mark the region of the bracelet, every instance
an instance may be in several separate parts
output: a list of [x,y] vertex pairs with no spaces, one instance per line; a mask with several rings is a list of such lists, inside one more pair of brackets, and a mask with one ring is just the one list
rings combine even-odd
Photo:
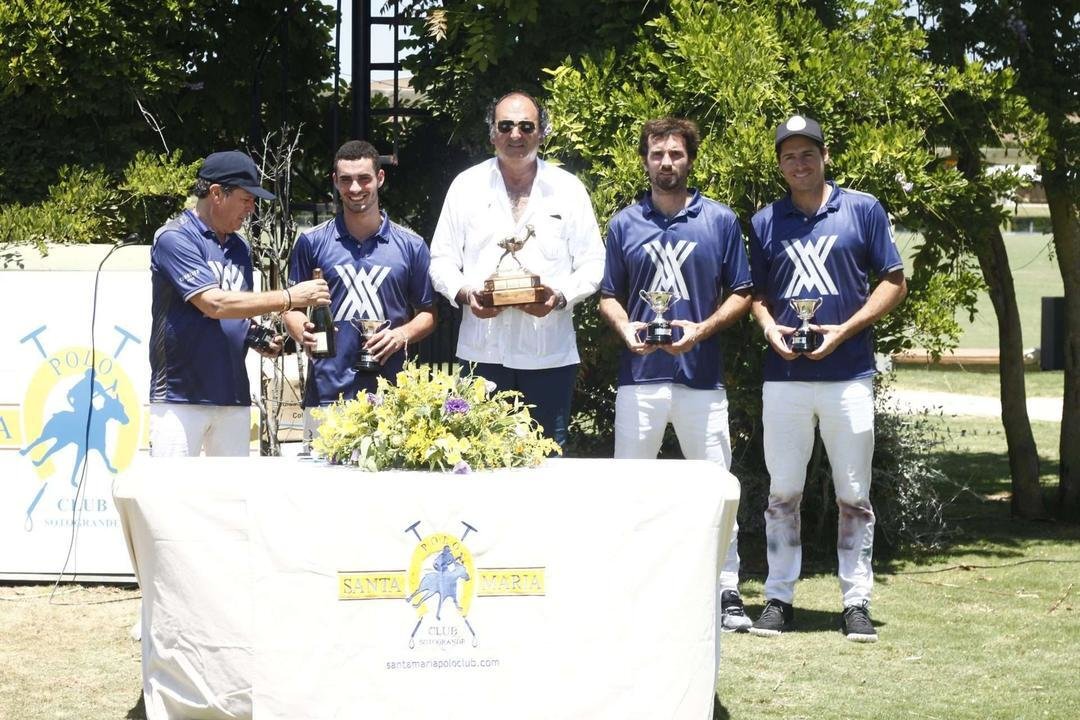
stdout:
[[282,312],[286,312],[292,310],[293,306],[290,291],[286,288],[282,288],[285,298],[285,305]]

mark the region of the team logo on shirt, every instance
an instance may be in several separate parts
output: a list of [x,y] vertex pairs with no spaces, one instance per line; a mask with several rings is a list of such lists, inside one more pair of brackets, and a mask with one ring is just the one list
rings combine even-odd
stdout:
[[335,315],[335,321],[343,321],[355,318],[385,319],[384,309],[378,294],[378,290],[390,272],[390,267],[376,265],[367,270],[349,265],[335,265],[339,277],[343,279],[346,295]]
[[545,567],[513,567],[477,568],[472,553],[466,543],[471,533],[480,533],[477,528],[463,520],[460,537],[444,531],[421,535],[421,521],[416,521],[404,529],[404,533],[415,536],[416,542],[406,570],[338,572],[338,600],[404,600],[412,610],[415,618],[408,641],[409,648],[463,648],[468,644],[476,648],[480,641],[469,616],[475,597],[524,597],[545,595]]
[[243,268],[235,265],[224,265],[220,262],[216,261],[208,261],[208,265],[218,282],[220,289],[228,291],[241,291],[245,290]]
[[[44,359],[30,378],[22,407],[21,420],[23,442],[18,452],[32,463],[42,483],[27,506],[24,525],[28,532],[33,529],[35,512],[47,494],[53,476],[59,474],[68,483],[55,483],[51,492],[73,495],[71,502],[61,497],[55,507],[68,513],[78,496],[82,473],[91,462],[114,474],[124,470],[130,463],[137,448],[141,429],[140,404],[133,386],[118,358],[130,341],[140,342],[139,338],[117,325],[117,348],[113,355],[85,347],[64,347],[51,352],[46,350],[47,327],[43,326],[21,339],[22,343],[37,350]],[[104,509],[105,499],[83,498],[83,509]]]
[[826,260],[838,237],[834,234],[821,237],[815,240],[800,241],[796,240],[782,242],[786,254],[793,264],[794,271],[788,284],[781,295],[782,299],[798,296],[803,292],[815,292],[824,295],[839,295],[838,290],[826,267]]
[[647,289],[649,291],[659,290],[675,292],[680,298],[686,298],[690,296],[681,268],[698,243],[685,240],[680,240],[673,244],[665,244],[656,239],[644,244],[644,249],[656,267],[656,272],[651,283]]

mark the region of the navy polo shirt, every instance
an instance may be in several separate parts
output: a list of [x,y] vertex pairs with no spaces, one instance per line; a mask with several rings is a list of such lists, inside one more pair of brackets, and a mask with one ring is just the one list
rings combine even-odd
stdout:
[[427,246],[419,236],[392,222],[382,213],[382,225],[374,235],[359,240],[350,235],[340,214],[300,235],[293,249],[289,269],[290,284],[310,279],[315,268],[321,268],[331,292],[331,310],[337,331],[335,337],[336,353],[333,358],[310,360],[303,406],[310,407],[330,404],[343,395],[347,399],[355,398],[358,392],[376,390],[378,375],[393,380],[405,361],[404,349],[392,355],[378,373],[359,373],[353,369],[360,346],[360,334],[350,321],[354,319],[381,319],[390,321],[390,328],[400,327],[411,320],[414,309],[429,308],[434,303],[434,294],[429,276],[430,254]]
[[[600,293],[618,299],[624,306],[631,321],[650,322],[656,315],[640,296],[640,290],[669,290],[680,296],[664,316],[670,320],[678,319],[700,322],[712,314],[726,293],[751,287],[751,279],[743,238],[736,215],[729,207],[704,197],[694,189],[689,203],[671,219],[655,209],[648,192],[636,203],[620,211],[610,220],[606,240],[606,265]],[[697,389],[723,388],[723,369],[720,343],[715,336],[676,357],[661,350],[642,356],[624,349],[620,357],[618,385],[671,382]],[[679,340],[681,329],[674,328],[674,339]]]
[[[842,324],[864,305],[869,295],[871,272],[879,277],[904,267],[896,247],[889,218],[880,203],[871,195],[842,188],[830,182],[832,191],[826,204],[811,216],[804,215],[794,204],[789,194],[759,211],[751,220],[750,258],[755,293],[764,297],[776,323],[797,328],[801,323],[790,304],[792,298],[819,298],[823,301],[811,322],[823,325]],[[769,346],[762,374],[765,381],[844,381],[872,376],[875,370],[871,329],[867,328],[842,343],[826,358],[814,361],[801,356],[790,361],[784,360]]]
[[151,253],[152,293],[152,325],[149,351],[151,371],[150,402],[163,402],[214,405],[251,405],[249,383],[244,362],[247,350],[245,340],[250,323],[248,319],[211,319],[188,300],[205,290],[216,287],[228,291],[251,291],[253,287],[252,261],[247,243],[236,233],[228,235],[224,243],[220,243],[216,235],[193,211],[187,210],[156,231]]

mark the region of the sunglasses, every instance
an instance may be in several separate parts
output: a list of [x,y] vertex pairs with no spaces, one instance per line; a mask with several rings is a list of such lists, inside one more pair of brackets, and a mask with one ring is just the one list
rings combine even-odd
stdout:
[[533,133],[536,129],[536,123],[526,120],[518,121],[504,120],[496,122],[496,127],[499,132],[503,134],[508,134],[516,127],[524,134],[528,135]]

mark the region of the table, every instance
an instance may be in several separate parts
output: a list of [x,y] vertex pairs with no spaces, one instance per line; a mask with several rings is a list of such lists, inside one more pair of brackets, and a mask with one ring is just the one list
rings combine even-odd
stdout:
[[148,718],[428,718],[645,719],[710,717],[719,659],[717,579],[740,495],[736,479],[705,461],[551,460],[541,468],[456,475],[405,471],[365,474],[354,469],[276,458],[144,458],[114,482],[114,496],[142,593],[144,697]]

